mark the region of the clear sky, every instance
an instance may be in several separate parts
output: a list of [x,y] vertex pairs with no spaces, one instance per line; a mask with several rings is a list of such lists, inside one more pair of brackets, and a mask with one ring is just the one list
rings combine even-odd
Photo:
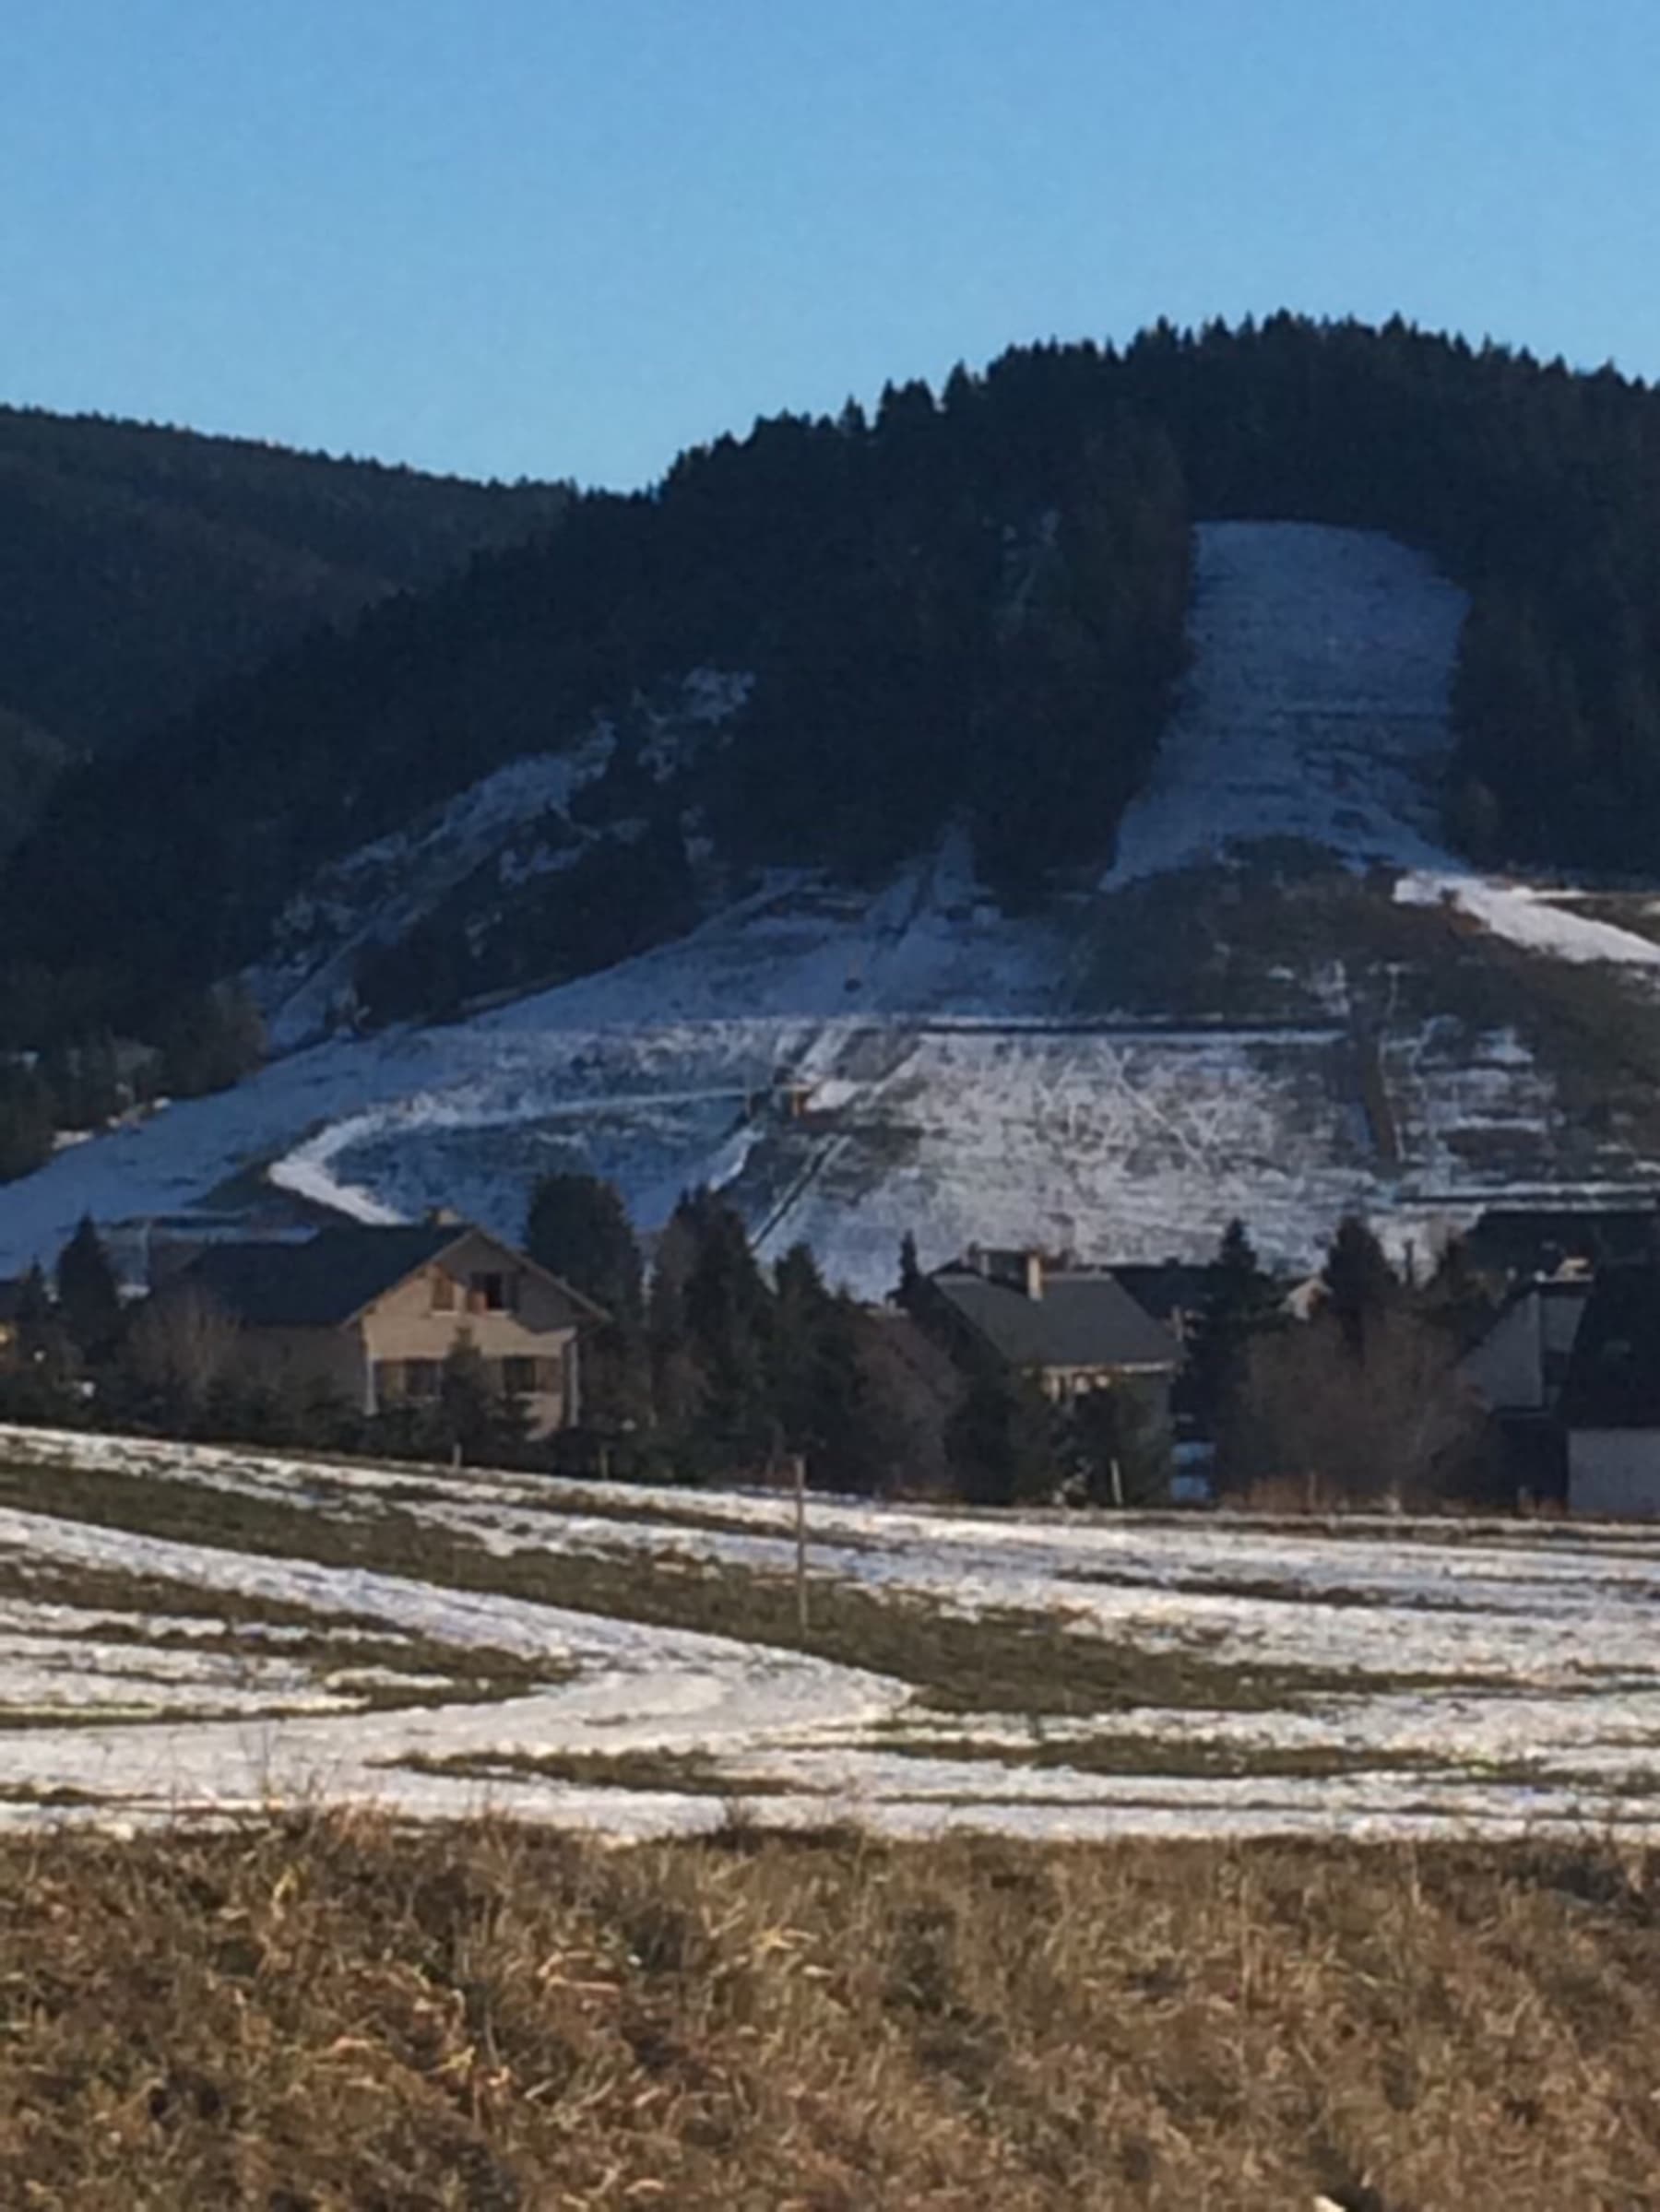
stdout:
[[1276,308],[1414,319],[1649,375],[1660,373],[1660,0],[0,0],[0,398],[152,418],[480,474],[646,482],[682,446],[784,408],[815,410],[1038,337],[1126,336],[1164,312],[1179,322]]

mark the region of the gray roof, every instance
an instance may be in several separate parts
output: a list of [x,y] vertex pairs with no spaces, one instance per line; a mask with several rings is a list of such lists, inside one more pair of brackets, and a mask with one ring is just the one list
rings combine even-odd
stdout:
[[1215,1287],[1217,1272],[1214,1263],[1168,1260],[1161,1263],[1117,1265],[1109,1272],[1147,1314],[1167,1324],[1183,1314],[1195,1314],[1203,1309]]
[[303,1243],[254,1242],[213,1245],[173,1280],[196,1287],[245,1324],[255,1327],[330,1327],[341,1324],[472,1232],[468,1224],[451,1223],[386,1226],[350,1225],[327,1228]]
[[930,1280],[963,1319],[1012,1366],[1023,1368],[1174,1368],[1180,1350],[1170,1331],[1149,1316],[1110,1273],[1091,1270],[1045,1270],[1040,1298],[970,1270],[953,1268],[937,1272]]

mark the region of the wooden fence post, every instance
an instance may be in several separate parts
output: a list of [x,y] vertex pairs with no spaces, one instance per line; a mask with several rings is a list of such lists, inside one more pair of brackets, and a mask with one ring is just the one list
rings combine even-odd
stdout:
[[804,1648],[808,1635],[809,1620],[806,1571],[806,1472],[804,1456],[797,1453],[793,1458],[795,1501],[796,1562],[796,1590],[799,1640]]

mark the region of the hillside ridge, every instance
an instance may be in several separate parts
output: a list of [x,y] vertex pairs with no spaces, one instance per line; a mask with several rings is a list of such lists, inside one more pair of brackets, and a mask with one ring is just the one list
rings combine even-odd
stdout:
[[[1430,841],[1434,781],[1451,749],[1444,710],[1460,597],[1419,554],[1378,537],[1307,525],[1222,523],[1197,532],[1194,659],[1171,736],[1192,780],[1178,790],[1156,775],[1123,822],[1124,879],[1078,888],[1043,912],[1012,917],[985,891],[961,826],[869,891],[809,869],[781,870],[685,934],[599,972],[451,1022],[338,1035],[290,1054],[231,1094],[174,1106],[148,1124],[81,1145],[0,1197],[0,1256],[7,1265],[53,1251],[85,1209],[105,1223],[219,1223],[288,1201],[385,1219],[446,1201],[511,1236],[537,1172],[570,1165],[615,1178],[647,1232],[695,1182],[721,1187],[769,1257],[806,1237],[834,1279],[879,1295],[907,1230],[937,1260],[973,1241],[1044,1244],[1120,1260],[1204,1256],[1228,1218],[1242,1213],[1275,1258],[1307,1260],[1346,1210],[1370,1211],[1425,1244],[1496,1197],[1654,1184],[1660,1140],[1611,1087],[1595,1126],[1578,1113],[1558,983],[1571,981],[1570,1005],[1606,977],[1642,1054],[1659,948],[1635,928],[1574,912],[1562,889],[1477,873]],[[442,813],[485,873],[528,826],[514,807]],[[1447,899],[1487,907],[1459,921]],[[807,1110],[783,1111],[786,1082]]]

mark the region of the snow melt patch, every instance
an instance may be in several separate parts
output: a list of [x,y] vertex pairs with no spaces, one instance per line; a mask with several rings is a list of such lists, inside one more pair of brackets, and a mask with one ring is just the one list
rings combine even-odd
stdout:
[[1517,882],[1485,879],[1453,866],[1436,869],[1415,869],[1401,877],[1393,889],[1397,904],[1425,906],[1450,905],[1497,936],[1527,951],[1574,964],[1600,963],[1647,970],[1660,969],[1660,944],[1610,923],[1576,913],[1554,902],[1550,891]]

